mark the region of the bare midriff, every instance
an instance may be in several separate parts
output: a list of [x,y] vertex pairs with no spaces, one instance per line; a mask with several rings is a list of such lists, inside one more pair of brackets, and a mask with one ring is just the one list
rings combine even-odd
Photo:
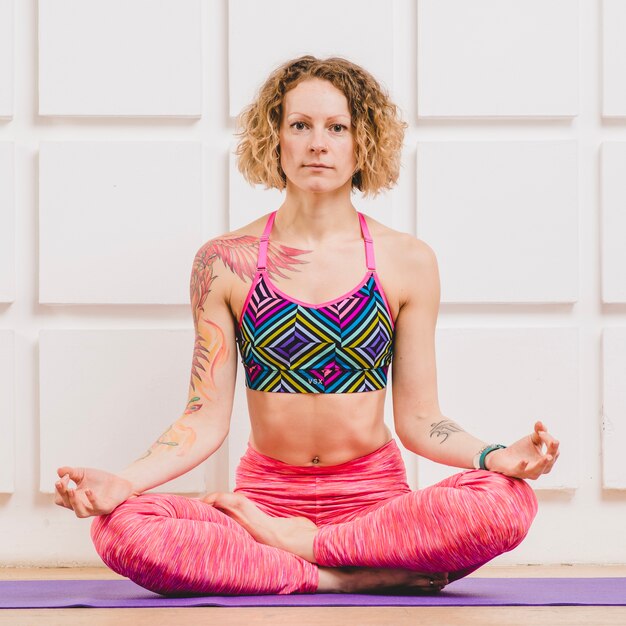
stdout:
[[391,432],[384,422],[384,405],[386,389],[364,392],[337,394],[316,394],[264,392],[246,389],[251,426],[249,442],[253,449],[265,455],[291,465],[301,466],[318,465],[337,465],[368,454],[381,447],[392,438]]

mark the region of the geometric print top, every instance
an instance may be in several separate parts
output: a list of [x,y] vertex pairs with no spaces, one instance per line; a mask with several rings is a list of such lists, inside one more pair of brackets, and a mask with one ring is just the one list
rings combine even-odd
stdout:
[[304,393],[348,393],[378,390],[386,387],[388,368],[392,360],[394,322],[383,290],[375,270],[373,243],[363,215],[357,211],[365,244],[367,271],[365,276],[353,290],[338,298],[318,305],[303,302],[290,297],[273,285],[266,268],[269,237],[276,210],[269,217],[260,240],[256,273],[245,302],[236,333],[236,338],[245,372],[245,385],[251,389],[269,392]]

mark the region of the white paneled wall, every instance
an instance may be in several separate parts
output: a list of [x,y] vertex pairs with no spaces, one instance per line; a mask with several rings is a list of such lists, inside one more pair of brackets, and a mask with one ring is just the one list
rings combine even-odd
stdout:
[[0,302],[12,302],[15,297],[15,218],[14,185],[15,178],[14,171],[14,144],[10,142],[0,142]]
[[7,330],[0,330],[0,431],[2,435],[0,439],[0,493],[10,493],[14,492],[15,464],[15,402],[14,385],[15,381],[14,332]]
[[624,461],[624,453],[626,446],[626,327],[604,329],[602,340],[603,366],[602,430],[603,442],[603,487],[611,489],[626,489],[626,465]]
[[575,302],[578,297],[578,263],[577,147],[574,141],[548,142],[447,142],[420,142],[417,147],[417,200],[418,210],[417,235],[430,244],[438,254],[442,286],[441,302]]
[[[463,0],[419,0],[417,31],[418,59],[418,110],[421,117],[569,117],[578,113],[578,62],[579,40],[578,35],[579,13],[578,3],[568,0],[484,0],[475,3]],[[554,39],[558,32],[558,44]]]
[[607,118],[613,117],[622,118],[626,116],[626,84],[624,80],[626,73],[626,39],[624,35],[626,28],[626,4],[621,0],[602,0],[602,70],[601,74],[602,80],[602,115]]
[[0,118],[11,118],[13,114],[14,94],[13,90],[14,44],[14,8],[13,4],[14,0],[0,0]]
[[39,0],[39,114],[46,116],[178,116],[200,117],[202,108],[201,0],[106,0]]
[[[437,252],[442,300],[436,336],[439,396],[442,412],[484,440],[508,443],[527,434],[536,418],[544,421],[563,444],[555,472],[535,482],[541,509],[527,541],[497,562],[626,562],[626,483],[622,451],[626,448],[626,210],[626,169],[625,4],[622,0],[320,0],[313,6],[283,0],[40,0],[36,3],[0,0],[0,428],[0,537],[1,564],[101,564],[89,537],[89,523],[54,505],[52,493],[57,466],[74,463],[118,471],[143,454],[185,409],[193,344],[188,282],[195,253],[206,239],[240,227],[280,206],[284,194],[248,185],[238,173],[235,158],[235,119],[273,68],[298,55],[344,56],[367,68],[388,89],[408,124],[399,185],[368,201],[355,192],[352,203],[372,218],[420,237]],[[190,494],[233,487],[234,469],[247,444],[249,429],[241,363],[229,438],[205,464],[159,489]],[[455,471],[403,451],[410,486],[426,486]],[[385,401],[385,420],[393,432],[391,386]]]
[[602,145],[601,154],[601,168],[602,224],[601,228],[602,236],[602,301],[606,303],[626,303],[626,249],[624,245],[626,232],[626,142],[607,142]]
[[202,194],[201,181],[202,161],[201,144],[197,142],[44,142],[40,147],[40,303],[127,303],[186,304],[189,299],[188,283],[193,256],[202,243]]

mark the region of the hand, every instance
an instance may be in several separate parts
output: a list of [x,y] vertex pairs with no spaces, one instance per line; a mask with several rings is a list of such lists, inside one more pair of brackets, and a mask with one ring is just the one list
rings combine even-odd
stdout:
[[[129,498],[134,496],[132,485],[129,481],[114,474],[101,470],[90,468],[82,468],[62,467],[57,470],[60,479],[55,484],[55,503],[74,511],[77,517],[82,518],[107,514],[114,510],[117,506]],[[69,488],[68,484],[70,479],[76,483],[76,489]]]
[[[559,455],[559,442],[550,435],[541,421],[535,423],[534,432],[504,449],[497,450],[487,455],[485,463],[489,470],[494,471],[513,477],[535,479],[542,475],[550,472]],[[546,448],[545,453],[543,449],[544,444]]]

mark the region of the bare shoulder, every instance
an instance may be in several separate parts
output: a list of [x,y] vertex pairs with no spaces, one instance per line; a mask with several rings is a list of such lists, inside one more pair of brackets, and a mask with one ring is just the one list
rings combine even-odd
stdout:
[[414,263],[425,262],[431,262],[435,256],[435,252],[427,242],[408,233],[391,228],[367,215],[367,222],[373,239],[375,239],[377,244],[382,244],[382,247],[386,248],[386,252],[396,252],[398,257],[406,258],[408,254],[411,259],[406,259]]
[[210,239],[204,243],[196,253],[194,269],[201,270],[209,267],[216,269],[224,269],[242,279],[253,279],[258,251],[259,238],[261,236],[266,215],[238,229],[223,233]]
[[367,219],[371,235],[375,242],[377,266],[380,268],[380,272],[392,286],[396,292],[400,307],[416,295],[417,286],[439,281],[436,253],[428,243],[408,233],[396,230],[387,226],[368,216]]

